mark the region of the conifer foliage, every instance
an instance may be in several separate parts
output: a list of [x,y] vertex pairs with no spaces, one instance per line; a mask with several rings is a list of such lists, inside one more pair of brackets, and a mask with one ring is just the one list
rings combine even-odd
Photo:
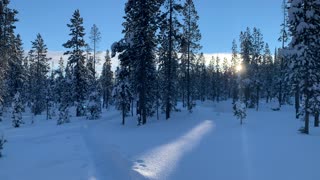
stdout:
[[32,103],[33,105],[32,110],[35,115],[37,115],[41,114],[44,110],[46,106],[46,95],[48,83],[47,78],[48,80],[49,65],[48,61],[51,59],[47,57],[47,47],[41,35],[39,33],[36,38],[32,43],[32,48],[30,52],[29,53],[30,69],[31,91],[31,97]]
[[76,10],[73,15],[70,21],[70,24],[66,25],[70,28],[70,37],[72,38],[62,45],[69,50],[64,53],[65,55],[69,55],[68,62],[70,66],[72,74],[72,86],[74,94],[72,99],[76,102],[77,110],[76,116],[81,116],[85,115],[84,103],[85,103],[88,85],[87,84],[87,80],[85,72],[86,72],[85,62],[84,49],[86,46],[84,39],[84,34],[83,19],[80,15],[80,11]]
[[310,113],[318,114],[317,108],[314,108],[319,99],[317,91],[318,91],[319,77],[319,55],[318,50],[320,46],[320,35],[319,31],[320,25],[320,2],[317,0],[292,0],[288,11],[289,17],[288,21],[290,34],[292,38],[288,46],[287,55],[290,56],[292,71],[288,77],[295,77],[291,79],[297,85],[293,87],[303,95],[303,104],[302,109],[305,123],[302,132],[308,134],[309,132],[309,123]]
[[18,91],[14,97],[14,102],[12,104],[12,123],[13,127],[17,128],[21,126],[22,123],[23,125],[22,117],[23,103],[22,105],[21,97],[19,92]]

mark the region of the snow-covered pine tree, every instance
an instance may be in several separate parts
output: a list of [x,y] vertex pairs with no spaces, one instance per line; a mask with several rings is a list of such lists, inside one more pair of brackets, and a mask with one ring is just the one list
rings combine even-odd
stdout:
[[237,77],[237,69],[242,68],[240,63],[239,56],[238,48],[236,40],[234,39],[232,43],[232,49],[231,47],[232,52],[231,61],[231,74],[230,85],[233,102],[235,102],[238,98],[238,94]]
[[22,86],[23,87],[21,91],[21,96],[23,104],[28,105],[26,106],[30,107],[31,101],[31,73],[30,69],[29,56],[27,55],[23,60],[23,74],[24,80]]
[[133,97],[132,95],[130,86],[129,81],[129,72],[127,67],[122,64],[120,64],[120,68],[117,68],[116,73],[116,81],[115,86],[112,93],[117,109],[122,111],[122,125],[125,125],[125,118],[129,112],[130,111],[130,107],[131,101]]
[[261,74],[260,65],[262,61],[262,52],[264,48],[264,45],[263,36],[259,28],[253,28],[252,38],[253,42],[252,46],[253,54],[251,64],[252,69],[251,83],[252,81],[251,88],[252,92],[251,96],[250,107],[255,107],[257,111],[259,108],[259,104],[261,89],[262,83],[261,78]]
[[15,95],[18,91],[21,92],[23,88],[23,84],[25,79],[24,74],[23,60],[24,58],[24,51],[22,45],[22,41],[20,35],[18,34],[15,38],[13,42],[11,44],[11,55],[8,62],[8,74],[6,79],[7,79],[8,96],[6,100],[9,104],[13,99]]
[[[59,108],[58,106],[59,112],[59,116],[57,121],[57,125],[60,125],[64,123],[69,123],[70,121],[69,112],[69,108],[72,104],[73,103],[72,92],[72,75],[71,66],[69,63],[65,69],[65,74],[64,78],[62,72],[60,74],[58,88],[59,89],[61,93],[59,97],[60,97],[59,102]],[[63,62],[60,61],[59,66],[59,70],[64,71],[64,67]]]
[[[284,93],[286,90],[285,75],[285,71],[288,69],[286,65],[288,64],[287,61],[286,56],[284,56],[284,53],[280,53],[278,58],[279,58],[278,70],[277,74],[278,74],[277,80],[278,88],[278,96],[277,94],[279,105],[279,109],[285,100],[284,99],[285,96]],[[281,29],[280,33],[281,35],[278,40],[282,43],[281,50],[279,51],[283,51],[284,50],[289,39],[288,28],[288,23],[287,25],[288,19],[288,5],[287,0],[283,0],[282,5],[283,21],[281,25]]]
[[[19,12],[14,9],[9,8],[10,0],[0,0],[0,70],[1,68],[0,75],[0,116],[2,115],[2,111],[4,106],[5,100],[5,96],[9,93],[7,88],[6,87],[6,81],[8,73],[7,74],[8,68],[8,62],[9,60],[12,55],[12,46],[11,46],[16,39],[15,38],[14,29],[15,31],[15,22],[19,21],[17,20],[16,16]],[[1,116],[0,118],[1,121]]]
[[271,53],[268,43],[266,43],[264,51],[263,58],[261,66],[261,75],[262,89],[264,93],[264,96],[266,99],[267,104],[275,94],[274,89],[274,81],[273,81],[275,73],[275,70]]
[[181,25],[178,18],[181,13],[182,7],[177,0],[164,0],[164,6],[162,16],[159,36],[158,37],[160,46],[158,52],[159,50],[159,71],[158,69],[160,83],[162,88],[160,92],[161,96],[162,107],[166,114],[166,119],[170,118],[171,111],[175,108],[177,100],[177,77],[178,59],[178,55],[177,55],[179,43],[180,33],[180,29]]
[[47,82],[49,67],[48,61],[52,58],[47,58],[47,47],[41,35],[37,33],[37,38],[32,43],[32,48],[29,53],[30,66],[31,76],[31,97],[33,105],[32,110],[35,115],[37,115],[41,114],[44,110],[46,106],[46,98]]
[[208,89],[207,84],[208,80],[208,76],[204,54],[202,52],[199,57],[200,67],[200,72],[199,89],[199,98],[201,101],[205,101],[207,99]]
[[87,119],[93,120],[99,118],[101,113],[101,104],[100,97],[101,97],[98,91],[98,85],[95,76],[95,62],[94,57],[90,57],[86,65],[87,74],[88,92],[89,93],[88,96],[87,113]]
[[20,127],[21,124],[23,124],[22,118],[22,114],[23,106],[21,99],[20,94],[21,93],[17,92],[14,97],[14,102],[12,104],[12,123],[13,127],[17,128]]
[[159,18],[161,2],[160,0],[140,0],[142,1],[129,0],[126,4],[125,13],[126,13],[125,18],[126,22],[123,23],[124,27],[124,32],[126,40],[129,44],[129,48],[126,53],[134,60],[129,63],[131,73],[132,71],[133,91],[137,94],[139,114],[141,115],[141,120],[139,120],[139,124],[146,124],[147,120],[147,116],[153,115],[154,111],[154,106],[156,90],[155,86],[156,72],[155,62],[156,58],[155,54],[156,42],[156,32],[158,28],[158,24],[157,22]]
[[100,79],[101,87],[102,89],[103,105],[104,108],[108,108],[111,103],[112,97],[112,91],[114,78],[113,77],[113,73],[111,69],[111,59],[110,54],[108,49],[106,52],[105,61],[103,65],[102,72]]
[[53,89],[53,93],[55,94],[56,103],[59,104],[62,98],[62,94],[64,87],[65,70],[65,68],[64,61],[62,57],[61,57],[59,61],[58,69],[56,69],[54,73],[55,75],[55,80],[54,78],[55,84],[55,85]]
[[55,73],[53,69],[53,65],[52,64],[51,74],[47,81],[46,98],[46,108],[47,120],[52,118],[55,114],[55,105],[57,102],[57,94],[55,94],[54,90],[55,90],[57,85],[55,79]]
[[213,56],[212,59],[211,59],[207,68],[208,74],[209,75],[208,90],[209,93],[208,94],[210,100],[215,101],[216,97],[215,89],[216,85],[216,81],[215,74],[216,76],[215,65],[215,60]]
[[69,56],[68,61],[68,65],[69,63],[72,70],[72,85],[74,94],[73,99],[76,103],[77,108],[76,109],[76,115],[81,116],[85,115],[84,107],[84,103],[86,99],[86,96],[88,87],[87,83],[85,62],[84,49],[86,46],[84,39],[84,34],[83,19],[80,15],[80,11],[76,9],[70,21],[70,24],[66,24],[70,29],[70,33],[71,39],[67,41],[67,42],[63,44],[64,47],[71,50],[66,51],[64,54]]
[[184,64],[186,64],[186,88],[187,94],[186,92],[187,100],[187,107],[190,112],[191,110],[193,105],[192,100],[192,93],[191,74],[192,65],[194,64],[195,56],[197,52],[201,49],[200,41],[201,39],[201,35],[198,24],[199,17],[197,11],[193,2],[193,0],[186,0],[185,4],[184,4],[182,13],[183,15],[183,31],[181,47],[182,51],[182,57],[186,58],[184,60],[183,58]]
[[313,110],[313,105],[316,103],[311,103],[313,97],[315,97],[316,93],[319,76],[319,55],[318,50],[320,46],[320,35],[319,31],[320,27],[320,2],[317,0],[292,0],[288,11],[289,17],[288,21],[290,34],[292,38],[289,44],[289,48],[287,52],[291,57],[291,63],[292,71],[291,77],[297,77],[299,85],[299,91],[303,94],[304,102],[304,106],[302,110],[304,113],[304,120],[305,124],[301,132],[309,134],[309,117]]
[[242,100],[238,99],[240,100],[238,100],[233,104],[234,116],[236,116],[236,118],[240,120],[240,124],[242,125],[243,124],[243,120],[245,119],[247,115],[246,114],[246,107],[244,103],[243,104]]
[[229,60],[225,57],[224,57],[222,66],[223,72],[223,76],[222,80],[223,86],[223,100],[226,100],[231,97],[231,80],[230,82],[231,78],[231,71],[228,61]]
[[100,97],[101,97],[98,91],[92,91],[90,95],[89,96],[89,101],[87,107],[88,110],[87,119],[91,120],[95,120],[100,118],[101,114],[101,102]]
[[193,99],[198,100],[204,101],[206,96],[206,87],[207,75],[205,63],[205,58],[203,53],[200,53],[200,54],[196,59],[192,75],[192,81],[194,86],[193,95]]
[[249,28],[247,28],[246,31],[240,33],[240,53],[242,60],[242,68],[243,70],[242,77],[244,92],[244,102],[246,105],[247,108],[249,106],[249,102],[251,95],[251,88],[252,80],[250,79],[253,73],[252,74],[252,69],[251,65],[253,50],[252,51],[253,42],[251,32]]
[[215,94],[216,100],[218,103],[221,99],[223,89],[221,88],[223,88],[222,79],[222,71],[220,63],[221,60],[218,55],[215,60],[215,88],[214,86],[215,90]]

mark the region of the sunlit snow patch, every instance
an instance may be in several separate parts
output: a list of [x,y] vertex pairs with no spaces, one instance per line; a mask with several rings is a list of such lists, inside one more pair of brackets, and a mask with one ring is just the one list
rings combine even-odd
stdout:
[[203,137],[213,129],[214,125],[211,121],[207,120],[198,125],[187,133],[174,141],[156,148],[140,156],[133,166],[133,169],[145,177],[149,179],[166,179],[166,177],[172,173],[176,166],[178,162],[182,157],[185,154],[190,151],[195,147],[196,147]]

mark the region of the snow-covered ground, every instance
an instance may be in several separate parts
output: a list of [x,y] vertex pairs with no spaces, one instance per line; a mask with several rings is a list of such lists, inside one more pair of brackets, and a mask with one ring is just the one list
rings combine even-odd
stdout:
[[170,121],[151,119],[146,126],[137,127],[135,117],[128,117],[126,126],[120,126],[121,118],[119,112],[112,110],[105,111],[101,119],[94,121],[85,120],[85,118],[72,118],[71,123],[57,126],[55,120],[45,120],[44,116],[35,117],[35,123],[31,125],[31,117],[29,113],[24,114],[25,125],[17,129],[11,127],[10,114],[6,115],[4,122],[0,123],[0,131],[3,131],[8,141],[4,148],[4,157],[0,159],[0,180],[114,180],[145,179],[165,179],[184,180],[188,179],[215,180],[282,180],[286,179],[295,180],[320,180],[319,170],[320,166],[320,129],[311,128],[311,135],[304,135],[297,133],[302,123],[294,118],[294,108],[289,106],[283,107],[281,111],[272,111],[269,105],[263,105],[259,112],[250,109],[244,125],[240,126],[240,122],[233,116],[230,102],[223,102],[216,104],[205,102],[198,105],[192,114],[185,111],[174,113]]

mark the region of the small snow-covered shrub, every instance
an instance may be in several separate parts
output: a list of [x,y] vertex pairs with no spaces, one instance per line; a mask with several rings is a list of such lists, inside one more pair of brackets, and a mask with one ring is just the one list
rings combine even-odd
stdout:
[[234,116],[236,116],[236,118],[240,120],[240,124],[243,124],[243,121],[246,117],[246,107],[244,103],[240,101],[237,101],[233,104]]
[[68,123],[70,122],[69,115],[69,109],[67,104],[65,103],[61,103],[59,106],[59,116],[57,121],[57,125],[60,125],[64,123]]
[[101,112],[101,102],[99,94],[97,92],[93,92],[90,94],[89,101],[87,108],[88,113],[87,116],[88,119],[93,120],[100,118]]
[[5,140],[3,134],[0,138],[0,159],[2,156],[2,151],[4,147],[4,144],[8,141]]
[[17,128],[20,127],[21,124],[23,124],[22,118],[22,114],[23,106],[20,96],[20,93],[16,93],[14,97],[14,102],[12,104],[13,111],[12,112],[12,123],[13,127]]

